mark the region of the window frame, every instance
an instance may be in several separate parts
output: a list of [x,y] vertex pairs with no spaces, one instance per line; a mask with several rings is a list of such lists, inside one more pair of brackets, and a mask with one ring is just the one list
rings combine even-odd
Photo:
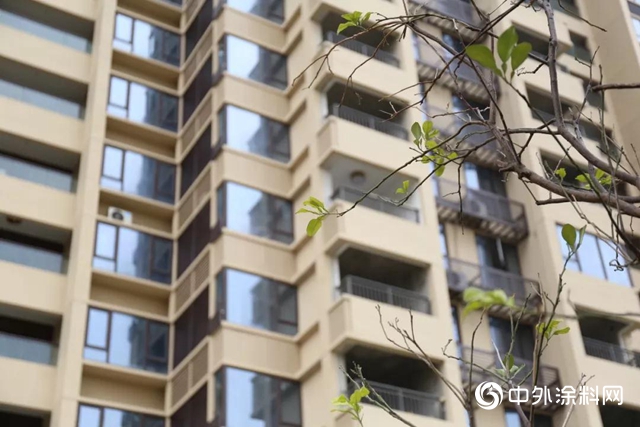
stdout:
[[94,404],[85,403],[80,401],[78,405],[77,414],[77,418],[76,427],[85,427],[80,425],[80,415],[82,407],[92,408],[96,409],[100,411],[100,417],[98,425],[94,427],[104,427],[105,409],[115,410],[136,415],[140,417],[140,427],[147,427],[147,422],[146,424],[147,419],[156,420],[162,420],[164,426],[166,426],[166,421],[164,417],[156,416],[149,414],[138,412],[131,411],[118,408],[114,407],[102,406]]

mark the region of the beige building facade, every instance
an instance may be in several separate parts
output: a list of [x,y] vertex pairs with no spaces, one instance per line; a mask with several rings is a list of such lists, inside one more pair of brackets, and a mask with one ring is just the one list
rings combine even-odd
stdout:
[[[385,339],[375,306],[379,304],[385,322],[397,319],[407,328],[410,308],[421,347],[455,385],[468,386],[468,372],[449,355],[467,358],[478,315],[461,316],[461,293],[470,286],[504,290],[522,303],[536,285],[553,294],[565,256],[557,226],[584,223],[568,205],[537,206],[519,180],[504,178],[489,167],[496,152],[486,145],[460,172],[465,216],[460,223],[456,168],[422,186],[401,208],[388,202],[404,179],[413,187],[428,173],[425,164],[412,164],[344,217],[327,219],[315,238],[304,233],[309,216],[293,214],[310,195],[342,210],[410,157],[410,124],[430,116],[443,136],[461,125],[439,112],[488,105],[477,76],[461,66],[457,82],[445,77],[431,92],[426,103],[388,122],[381,111],[417,101],[421,89],[400,90],[433,77],[443,64],[434,50],[414,40],[394,38],[376,53],[381,34],[371,33],[330,53],[330,67],[307,66],[344,37],[336,33],[341,14],[358,10],[396,16],[404,14],[401,0],[147,0],[0,0],[0,391],[0,427],[356,427],[349,416],[331,411],[331,400],[351,388],[340,368],[357,363],[388,404],[417,426],[458,427],[469,425],[464,409],[436,375]],[[542,358],[540,383],[553,391],[578,384],[581,374],[594,375],[591,386],[623,386],[624,405],[578,405],[568,427],[640,426],[640,325],[633,315],[612,319],[602,313],[640,313],[639,270],[614,271],[608,264],[615,256],[604,241],[588,233],[582,250],[565,275],[570,290],[558,307],[571,331],[553,342]],[[597,50],[607,80],[629,82],[640,76],[640,6],[624,0],[563,0],[557,15],[563,103],[581,105],[591,76],[583,63]],[[539,115],[549,114],[548,70],[514,80],[538,112],[537,116],[512,92],[503,88],[499,101],[512,127],[540,127]],[[628,151],[638,135],[638,92],[618,91],[604,96],[605,129]],[[489,369],[497,364],[492,342],[503,351],[510,341],[510,324],[504,313],[492,311],[477,330],[474,359]],[[524,68],[536,69],[548,35],[543,14],[521,7],[495,28],[500,32],[512,25],[535,49]],[[562,151],[550,138],[536,137],[523,159],[539,172],[562,157]],[[506,403],[491,411],[476,409],[474,427],[520,427],[513,408]],[[468,1],[430,0],[425,8],[478,26],[481,22]],[[535,319],[526,318],[513,344],[517,363],[530,366]],[[458,50],[473,38],[436,19],[419,24]],[[541,406],[535,426],[561,426],[568,408],[552,402]],[[402,425],[371,404],[364,405],[366,427]],[[587,205],[583,210],[595,223],[607,224],[606,211]],[[584,122],[589,147],[598,150],[600,129]],[[603,101],[590,95],[585,112],[596,119]],[[481,0],[484,10],[507,7],[496,0]],[[607,28],[601,32],[575,15]],[[475,375],[471,387],[487,378]],[[465,143],[481,143],[472,134]],[[548,195],[533,187],[540,200]],[[375,51],[375,57],[353,73]]]

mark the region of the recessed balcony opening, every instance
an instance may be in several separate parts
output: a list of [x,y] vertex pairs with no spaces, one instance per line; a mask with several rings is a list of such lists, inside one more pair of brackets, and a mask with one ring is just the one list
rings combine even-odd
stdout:
[[625,345],[629,325],[609,318],[593,316],[583,312],[579,316],[579,324],[585,348],[587,355],[634,367],[640,367],[640,353],[626,348]]
[[640,425],[640,411],[639,411],[612,403],[611,405],[601,405],[599,408],[603,427],[635,427]]
[[[445,418],[444,407],[444,399],[442,395],[442,386],[437,376],[420,360],[383,352],[369,348],[357,346],[351,349],[344,355],[345,367],[349,373],[354,366],[354,363],[361,367],[363,375],[368,382],[390,407],[396,410],[443,419]],[[347,379],[348,389],[353,390],[356,386]],[[371,403],[371,400],[365,399],[363,403]]]
[[50,415],[27,411],[16,408],[7,407],[3,407],[0,410],[0,425],[10,427],[18,426],[21,427],[48,427],[50,422]]
[[[397,39],[394,34],[388,35],[386,39],[381,31],[368,31],[351,40],[341,43],[341,47],[354,51],[396,67],[400,65],[399,60],[395,54],[398,44]],[[363,30],[359,28],[351,27],[346,29],[339,34],[337,32],[339,25],[345,21],[340,15],[331,13],[324,18],[321,25],[323,40],[333,43],[337,43],[362,32]]]
[[455,23],[450,19],[443,19],[436,17],[426,18],[429,22],[446,30],[459,32],[466,37],[471,37],[477,35],[477,32],[467,27],[469,26],[479,28],[483,25],[483,20],[469,0],[411,0],[414,6],[415,13],[423,13],[426,11],[431,11],[448,17],[468,25],[460,25]]
[[71,238],[71,232],[20,218],[0,213],[0,260],[23,265],[62,274],[66,273],[68,261],[68,254]]
[[430,313],[431,311],[426,282],[427,271],[423,268],[379,255],[352,248],[347,248],[338,256],[339,278],[339,288],[340,292],[349,294],[423,313]]
[[[388,175],[389,171],[364,163],[358,162],[342,156],[333,156],[325,165],[327,190],[332,200],[338,199],[350,203],[354,203],[383,180]],[[398,174],[381,185],[365,198],[359,205],[371,209],[386,213],[409,221],[420,222],[420,205],[419,196],[414,194],[402,205],[398,206],[395,202],[400,200],[403,195],[396,194],[396,190],[400,187],[405,180],[409,180],[409,191],[411,191],[417,183],[415,179]]]
[[27,310],[20,309],[10,306],[0,305],[0,357],[4,357],[42,364],[55,365],[57,360],[57,345],[59,337],[61,318],[53,316],[49,316]]
[[400,104],[388,101],[381,101],[379,96],[372,94],[350,87],[345,89],[344,84],[334,83],[327,91],[325,95],[328,103],[328,115],[334,116],[407,141],[409,134],[401,113],[391,118],[394,113],[404,107]]

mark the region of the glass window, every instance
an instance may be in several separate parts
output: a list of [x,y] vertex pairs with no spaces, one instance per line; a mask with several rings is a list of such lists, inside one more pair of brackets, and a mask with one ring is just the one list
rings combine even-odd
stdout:
[[85,345],[84,358],[111,364],[156,372],[167,373],[168,324],[153,321],[122,313],[89,308]]
[[66,273],[65,247],[61,244],[29,236],[11,232],[4,230],[0,230],[0,259],[9,262],[15,263],[56,273]]
[[142,57],[158,60],[176,66],[180,66],[180,35],[155,26],[143,21],[118,13],[116,17],[115,32],[113,44],[115,48],[129,52]]
[[209,287],[207,286],[187,309],[183,312],[174,325],[173,362],[175,368],[209,333],[209,326],[210,322],[209,317]]
[[211,160],[213,155],[212,153],[211,126],[210,124],[197,141],[191,148],[188,154],[183,160],[181,164],[181,196],[184,195]]
[[113,271],[117,273],[170,284],[172,275],[171,266],[173,245],[172,241],[124,227],[103,223],[98,223],[96,235],[96,243],[93,264],[94,268]]
[[[579,271],[592,276],[607,280],[619,285],[630,287],[632,286],[627,267],[621,270],[617,270],[611,263],[616,259],[616,251],[609,243],[589,233],[585,233],[582,243],[576,255],[574,255],[567,265],[567,268],[575,271]],[[561,233],[562,226],[557,224],[557,233],[564,260],[568,255],[568,249]]]
[[229,146],[240,150],[260,155],[283,162],[288,162],[290,158],[289,127],[285,125],[262,116],[256,113],[227,104],[219,113],[219,136],[222,141]]
[[[520,323],[516,332],[513,342],[513,355],[525,360],[532,360],[534,348],[534,334],[531,326]],[[505,354],[509,349],[512,341],[511,324],[510,320],[506,320],[500,318],[490,317],[490,334],[492,339],[496,346],[500,351],[501,355]]]
[[211,225],[210,204],[207,202],[189,225],[180,236],[178,240],[178,277],[190,266],[193,261],[205,248],[211,239]]
[[632,18],[633,25],[637,40],[640,41],[640,19],[636,18]]
[[193,114],[202,101],[211,89],[213,85],[212,64],[212,57],[209,56],[187,88],[182,98],[183,115],[182,116],[182,125],[184,126]]
[[101,186],[107,188],[164,202],[173,204],[175,197],[175,166],[143,155],[133,151],[125,150],[110,146],[105,146],[104,150]]
[[250,13],[259,16],[277,23],[282,23],[284,20],[284,0],[226,0],[229,6],[242,11],[246,13]]
[[82,103],[67,99],[41,91],[41,90],[32,88],[20,83],[16,83],[6,80],[0,79],[0,96],[4,96],[48,110],[57,113],[79,119],[83,119],[85,111],[84,100]]
[[143,85],[125,80],[118,77],[112,76],[110,84],[109,104],[107,108],[108,113],[119,117],[126,118],[132,121],[137,122],[144,123],[162,128],[176,133],[178,126],[177,120],[178,116],[178,98],[160,91],[147,87]]
[[101,423],[101,412],[100,408],[95,407],[91,406],[80,405],[78,419],[77,427],[100,427]]
[[265,193],[255,189],[231,182],[227,182],[218,189],[218,206],[222,213],[220,217],[222,225],[230,229],[240,232],[268,238],[290,244],[293,240],[293,216],[291,203],[287,200]]
[[215,407],[219,412],[218,416],[226,427],[292,427],[301,426],[300,389],[298,383],[253,372],[234,368],[227,367],[216,373],[216,401],[222,404]]
[[20,179],[43,185],[67,192],[71,192],[75,190],[75,181],[73,173],[37,162],[16,157],[8,154],[0,153],[0,173]]
[[294,336],[297,332],[297,288],[267,278],[231,269],[225,269],[217,276],[217,296],[218,312],[222,314],[227,321],[251,327],[269,330]]
[[257,81],[280,89],[284,89],[288,86],[287,69],[287,60],[286,56],[281,55],[246,40],[233,36],[228,35],[221,42],[219,49],[219,63],[224,71],[226,71],[236,76]]
[[111,408],[92,406],[81,404],[79,410],[79,414],[77,427],[164,427],[164,419],[154,416]]

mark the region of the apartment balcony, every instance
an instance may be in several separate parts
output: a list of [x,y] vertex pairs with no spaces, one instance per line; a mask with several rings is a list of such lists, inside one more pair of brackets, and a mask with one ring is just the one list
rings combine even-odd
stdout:
[[[501,362],[495,352],[481,350],[474,348],[473,353],[471,348],[466,346],[462,348],[462,354],[461,358],[465,361],[470,361],[473,354],[473,362],[477,366],[471,374],[471,385],[473,389],[483,382],[488,381],[494,381],[497,379],[480,368],[490,371],[502,368]],[[545,387],[554,393],[556,388],[561,388],[559,372],[557,368],[545,365],[541,365],[538,372],[537,387]],[[531,391],[533,388],[533,376],[528,374],[533,370],[533,361],[528,360],[518,357],[514,357],[514,364],[517,366],[526,366],[514,377],[514,382],[520,384]],[[469,386],[469,373],[470,365],[461,362],[462,375],[463,385]],[[551,411],[556,410],[560,405],[554,402],[548,402],[545,404],[536,405],[537,410]]]
[[[427,10],[464,23],[475,28],[481,28],[485,22],[470,2],[461,0],[410,0],[414,13],[419,13],[420,10]],[[438,26],[446,30],[455,31],[460,31],[463,36],[468,37],[476,36],[477,32],[470,29],[463,25],[455,25],[450,19],[443,19],[436,17],[430,17],[426,19],[434,25]]]
[[342,42],[340,46],[368,57],[372,57],[378,60],[394,67],[400,67],[400,60],[392,53],[377,47],[377,45],[371,45],[363,42],[358,39],[353,39],[343,42],[348,37],[328,30],[324,35],[324,40],[334,44]]
[[619,345],[614,344],[587,337],[583,337],[586,354],[594,357],[611,361],[620,364],[622,364],[636,368],[640,368],[640,352],[629,350]]
[[55,365],[57,360],[57,347],[51,343],[46,341],[22,336],[15,334],[0,331],[0,357],[6,357],[36,363],[48,365]]
[[488,191],[459,186],[458,182],[441,179],[435,179],[436,199],[439,221],[444,222],[459,223],[490,236],[508,242],[516,243],[524,239],[528,234],[528,229],[525,212],[524,205]]
[[[10,406],[25,408],[35,411],[52,411],[54,404],[55,388],[57,373],[57,369],[49,364],[41,363],[33,363],[11,357],[4,357],[0,356],[0,370],[3,384],[8,386],[0,387],[0,400],[3,406],[3,410]],[[9,423],[8,426],[30,426],[35,424],[17,423],[15,424]],[[3,420],[6,413],[0,412],[0,425],[4,425]]]
[[[418,223],[420,218],[419,209],[407,206],[398,206],[379,195],[371,192],[365,199],[361,201],[359,205],[365,207],[372,209],[407,220]],[[365,192],[349,187],[337,187],[334,191],[331,197],[332,201],[338,199],[353,203],[360,199],[364,196]]]
[[351,122],[403,140],[408,140],[408,130],[402,125],[391,121],[387,121],[383,118],[368,114],[357,109],[335,103],[331,105],[329,114]]
[[[514,296],[516,304],[523,305],[528,297],[527,308],[532,309],[540,304],[540,298],[535,290],[539,289],[538,282],[524,278],[520,275],[490,267],[478,265],[457,259],[450,258],[446,260],[447,266],[447,277],[449,288],[453,293],[461,293],[466,289],[470,287],[475,287],[487,290],[494,290],[498,289],[502,290],[509,296]],[[500,314],[508,311],[508,308],[502,306],[492,308],[495,314]],[[531,316],[536,316],[532,312]]]
[[34,415],[33,413],[26,411],[24,413],[21,411],[13,411],[12,408],[4,408],[0,413],[0,425],[7,426],[34,427],[49,427],[49,419],[48,415],[42,414]]
[[430,313],[431,309],[429,299],[426,295],[399,287],[388,285],[380,282],[356,276],[347,276],[342,279],[339,288],[340,292],[395,306],[404,308],[415,312]]
[[[466,96],[488,102],[489,97],[482,83],[482,78],[486,82],[492,81],[493,77],[490,70],[476,64],[477,73],[472,66],[460,59],[451,62],[448,67],[447,71],[440,75],[438,83],[453,91],[459,92]],[[415,53],[419,76],[422,81],[429,81],[434,79],[449,62],[453,55],[440,46],[433,45],[429,46],[424,41],[416,40]]]
[[[422,416],[444,419],[445,413],[444,401],[442,397],[436,394],[414,390],[373,381],[368,381],[371,386],[391,408],[397,411],[405,412]],[[375,404],[375,397],[363,399],[363,403]],[[349,393],[353,393],[355,387],[352,383],[349,389]]]

